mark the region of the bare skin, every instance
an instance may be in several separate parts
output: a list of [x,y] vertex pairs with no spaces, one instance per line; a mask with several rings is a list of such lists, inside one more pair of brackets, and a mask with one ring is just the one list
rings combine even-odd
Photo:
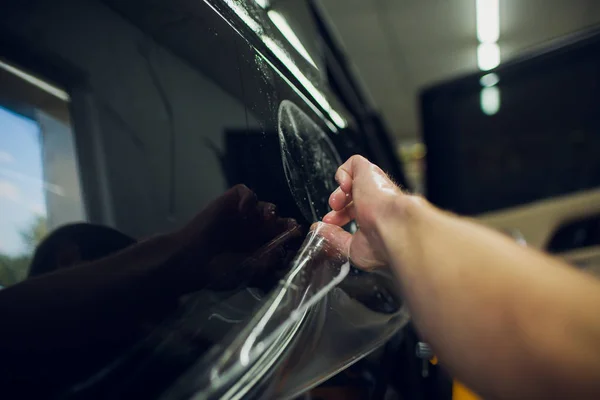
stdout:
[[[466,219],[438,210],[421,198],[405,194],[376,166],[361,156],[353,156],[338,169],[336,179],[340,186],[330,197],[331,212],[323,220],[328,224],[324,232],[338,246],[347,250],[356,265],[368,269],[388,265],[393,269],[418,329],[451,373],[485,398],[511,399],[558,398],[600,398],[600,282],[557,259],[517,244],[508,237]],[[353,236],[338,228],[355,219],[360,228]]]

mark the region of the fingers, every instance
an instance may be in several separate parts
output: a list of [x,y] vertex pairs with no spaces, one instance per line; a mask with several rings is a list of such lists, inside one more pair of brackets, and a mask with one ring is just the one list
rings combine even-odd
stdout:
[[243,184],[238,184],[229,189],[218,198],[212,201],[201,213],[215,214],[219,214],[223,213],[228,214],[235,212],[243,214],[250,213],[257,206],[257,199],[256,194]]
[[348,232],[344,231],[341,227],[325,223],[316,223],[311,226],[311,230],[318,230],[318,234],[325,238],[329,244],[343,255],[348,255],[353,264],[362,269],[369,270],[381,267],[385,265],[385,256],[375,251],[369,242],[367,237],[360,230],[353,235]]
[[356,218],[356,211],[352,202],[342,209],[338,211],[334,210],[329,213],[323,218],[323,222],[330,224],[339,226],[343,226],[347,224]]
[[251,210],[257,206],[258,200],[256,194],[244,185],[235,185],[234,189],[237,193],[239,197],[238,211],[243,214],[251,212]]
[[242,224],[246,233],[250,235],[247,240],[248,243],[256,243],[261,245],[283,232],[291,230],[298,226],[294,219],[281,218],[278,214],[276,206],[271,203],[258,201],[254,214],[242,216],[246,218]]
[[369,165],[371,164],[367,159],[359,155],[355,155],[350,157],[346,162],[339,167],[336,173],[335,178],[339,185],[341,189],[344,193],[349,194],[352,192],[352,182],[361,167],[362,168],[365,164]]
[[271,203],[263,202],[259,201],[257,204],[258,214],[262,219],[266,221],[270,221],[276,218],[277,216],[277,209],[275,205]]
[[352,176],[348,170],[345,167],[347,163],[346,163],[339,167],[336,173],[335,178],[336,182],[340,185],[340,189],[345,193],[349,194],[352,190]]
[[340,186],[330,195],[329,204],[331,208],[335,211],[339,211],[345,208],[352,200],[352,195],[349,193],[344,193]]
[[318,230],[318,234],[325,238],[329,244],[335,249],[345,256],[348,254],[350,245],[352,239],[352,235],[344,230],[340,227],[335,225],[326,224],[326,223],[317,222],[311,226],[311,231]]
[[276,214],[268,219],[262,219],[254,221],[247,221],[248,224],[245,229],[248,236],[246,240],[247,244],[255,244],[262,245],[268,242],[274,238],[286,232],[294,232],[294,235],[300,235],[301,233],[300,227],[296,220],[289,218],[282,218]]

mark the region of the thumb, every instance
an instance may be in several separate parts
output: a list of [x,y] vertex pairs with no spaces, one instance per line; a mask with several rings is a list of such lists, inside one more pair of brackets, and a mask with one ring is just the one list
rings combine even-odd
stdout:
[[386,262],[385,256],[373,248],[369,242],[367,236],[360,230],[353,235],[336,225],[327,224],[322,222],[319,222],[312,225],[311,230],[316,231],[320,235],[326,239],[330,246],[342,254],[349,257],[353,264],[362,269],[369,270],[384,266]]
[[315,232],[325,239],[331,248],[344,256],[348,256],[350,244],[353,236],[338,226],[321,222],[316,222],[311,227],[311,231]]

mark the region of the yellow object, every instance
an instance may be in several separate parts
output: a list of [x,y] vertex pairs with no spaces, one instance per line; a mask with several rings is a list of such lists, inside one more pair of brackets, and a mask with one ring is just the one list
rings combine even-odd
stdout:
[[[452,396],[452,400],[482,400],[465,386],[459,382],[455,380],[453,383]],[[429,362],[433,365],[438,365],[438,360],[436,356],[433,356]]]
[[467,388],[459,382],[455,381],[453,383],[452,400],[480,400],[480,398]]

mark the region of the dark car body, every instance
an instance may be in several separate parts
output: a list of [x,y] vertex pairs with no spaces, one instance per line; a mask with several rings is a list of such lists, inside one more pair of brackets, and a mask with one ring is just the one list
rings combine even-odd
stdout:
[[[330,43],[325,42],[317,29],[305,29],[317,68],[305,60],[288,42],[267,17],[266,12],[253,1],[70,1],[51,2],[9,2],[1,16],[3,55],[8,59],[55,82],[71,95],[71,112],[88,218],[95,222],[108,223],[138,237],[177,226],[233,184],[243,183],[255,190],[260,198],[284,204],[285,185],[271,188],[265,186],[284,184],[277,140],[277,110],[282,100],[289,100],[306,112],[331,138],[343,159],[353,153],[361,153],[383,164],[395,176],[400,169],[388,152],[390,147],[371,110]],[[289,12],[315,25],[314,11],[307,2],[290,2],[297,4]],[[244,21],[246,14],[261,31],[255,32]],[[331,111],[346,121],[340,127],[332,120]],[[296,216],[290,207],[284,211]]]
[[[333,173],[341,162],[353,154],[363,154],[379,164],[400,183],[407,186],[384,125],[362,93],[317,4],[301,1],[279,2],[278,11],[296,31],[306,50],[304,54],[275,26],[266,9],[253,0],[124,0],[62,0],[54,1],[7,1],[0,15],[0,46],[2,59],[64,89],[68,113],[54,111],[55,98],[34,104],[71,125],[86,221],[113,227],[137,240],[180,228],[212,201],[236,185],[244,184],[262,201],[275,204],[279,215],[296,219],[304,232],[328,210],[327,200],[335,185]],[[47,393],[42,385],[22,386],[23,393],[62,398],[104,398],[159,397],[206,349],[191,350],[177,345],[163,353],[160,346],[142,346],[141,354],[123,352],[117,359],[90,374],[82,372],[77,381],[65,380]],[[25,115],[29,113],[0,96],[0,104]],[[216,341],[229,332],[216,326],[211,333]],[[70,358],[55,355],[57,369]],[[343,362],[344,368],[363,357],[364,353]],[[327,379],[331,374],[311,381],[307,388]],[[167,336],[179,333],[173,326],[167,329]],[[314,133],[318,141],[301,137]]]

